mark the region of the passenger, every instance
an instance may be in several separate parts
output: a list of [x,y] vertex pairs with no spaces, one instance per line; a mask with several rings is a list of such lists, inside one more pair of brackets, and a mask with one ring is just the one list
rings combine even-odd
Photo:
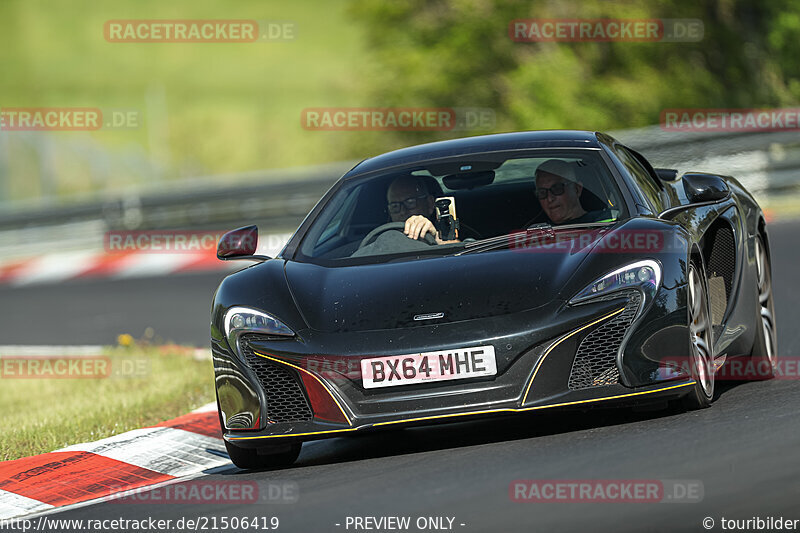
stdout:
[[536,196],[543,210],[553,225],[582,223],[603,221],[611,218],[611,212],[605,209],[586,212],[580,202],[580,196],[584,185],[576,179],[573,166],[561,160],[551,159],[539,165],[535,173]]

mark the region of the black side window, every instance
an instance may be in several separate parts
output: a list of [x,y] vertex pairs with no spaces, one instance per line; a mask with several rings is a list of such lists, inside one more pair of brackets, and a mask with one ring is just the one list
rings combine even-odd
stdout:
[[650,205],[657,214],[665,208],[663,199],[660,193],[660,189],[654,178],[637,159],[631,151],[625,147],[620,145],[615,145],[616,152],[622,162],[633,177],[636,183]]

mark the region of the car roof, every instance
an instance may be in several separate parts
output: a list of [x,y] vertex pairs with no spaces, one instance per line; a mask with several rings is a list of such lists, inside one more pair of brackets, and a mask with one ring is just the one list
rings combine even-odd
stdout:
[[596,132],[575,130],[544,130],[484,135],[436,142],[418,145],[389,152],[364,160],[348,172],[344,177],[349,177],[387,168],[440,158],[486,152],[556,147],[565,148],[600,148]]

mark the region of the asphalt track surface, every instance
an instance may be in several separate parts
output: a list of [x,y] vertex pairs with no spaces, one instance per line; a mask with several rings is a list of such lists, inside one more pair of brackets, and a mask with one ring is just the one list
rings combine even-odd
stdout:
[[104,279],[77,279],[55,284],[44,284],[18,287],[0,286],[0,303],[3,309],[3,318],[0,322],[0,345],[101,345],[116,344],[118,334],[127,333],[138,339],[143,338],[147,329],[152,328],[156,340],[204,347],[209,345],[210,312],[214,291],[226,273],[187,273],[161,277],[135,278],[122,280]]
[[[111,519],[172,519],[206,517],[279,517],[279,531],[304,532],[357,531],[346,527],[347,516],[409,516],[414,532],[417,517],[454,516],[453,531],[617,531],[707,531],[701,523],[708,517],[715,521],[712,531],[722,531],[720,520],[777,517],[800,519],[800,383],[796,380],[775,380],[763,382],[717,384],[718,397],[712,408],[693,412],[670,410],[635,412],[627,409],[580,412],[546,411],[503,418],[430,427],[388,431],[307,443],[293,468],[245,473],[232,466],[211,472],[203,479],[230,482],[288,483],[297,489],[298,502],[279,504],[125,504],[108,502],[57,513],[56,518]],[[208,317],[196,305],[209,299],[214,276],[189,276],[116,287],[113,282],[87,282],[55,288],[51,298],[88,298],[77,309],[91,309],[91,303],[117,299],[116,311],[139,325],[143,317],[129,314],[137,310],[162,326],[161,331],[194,336],[193,316],[205,326]],[[509,484],[518,479],[553,480],[689,480],[703,485],[702,501],[695,503],[516,503],[509,498]],[[771,225],[770,232],[781,357],[800,354],[800,282],[796,273],[800,260],[800,221]],[[48,294],[44,287],[0,291],[0,302],[13,293],[16,302],[23,302],[25,290],[43,306]],[[42,316],[32,313],[29,334],[42,330]],[[59,321],[61,312],[50,309],[48,324]],[[74,305],[69,318],[70,323],[81,322]],[[73,337],[85,341],[83,329]]]

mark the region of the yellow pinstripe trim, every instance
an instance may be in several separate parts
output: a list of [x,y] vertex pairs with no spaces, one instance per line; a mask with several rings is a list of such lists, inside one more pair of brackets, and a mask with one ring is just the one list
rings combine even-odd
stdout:
[[382,422],[374,424],[376,426],[400,423],[421,421],[439,418],[504,412],[514,413],[566,406],[578,404],[609,400],[658,392],[695,384],[695,382],[691,382],[649,391],[643,391],[593,399],[581,400],[548,405],[517,408],[511,408],[480,411],[447,415],[436,415],[429,417],[424,417],[399,421]]
[[[255,355],[292,367],[307,374],[319,382],[319,383],[323,388],[331,397],[331,398],[340,410],[342,414],[347,421],[348,425],[352,426],[352,422],[343,409],[339,402],[323,382],[316,376],[312,373],[300,367],[287,362],[269,356],[258,352],[254,351]],[[334,430],[338,432],[342,430]]]
[[[507,408],[451,414],[440,415],[376,423],[371,426],[380,426],[446,418],[483,414],[498,413],[515,413],[580,404],[597,402],[641,395],[650,394],[683,387],[696,385],[696,380],[684,383],[652,390],[629,393],[606,397],[553,404],[549,405],[518,408]],[[370,425],[360,426],[359,427],[315,432],[298,433],[283,435],[272,435],[245,437],[234,437],[229,440],[245,440],[271,438],[279,438],[349,432],[358,430],[363,428],[370,427]]]
[[543,363],[548,354],[562,342],[568,338],[596,324],[612,317],[622,312],[625,308],[624,307],[615,311],[577,329],[565,335],[559,339],[547,349],[537,364],[533,374],[528,383],[521,405],[525,404],[528,395],[533,382],[539,369]]
[[245,437],[231,437],[230,440],[250,440],[257,439],[280,438],[325,434],[334,433],[340,433],[356,431],[366,426],[360,426],[358,427],[314,432],[296,433],[281,435],[269,435]]

